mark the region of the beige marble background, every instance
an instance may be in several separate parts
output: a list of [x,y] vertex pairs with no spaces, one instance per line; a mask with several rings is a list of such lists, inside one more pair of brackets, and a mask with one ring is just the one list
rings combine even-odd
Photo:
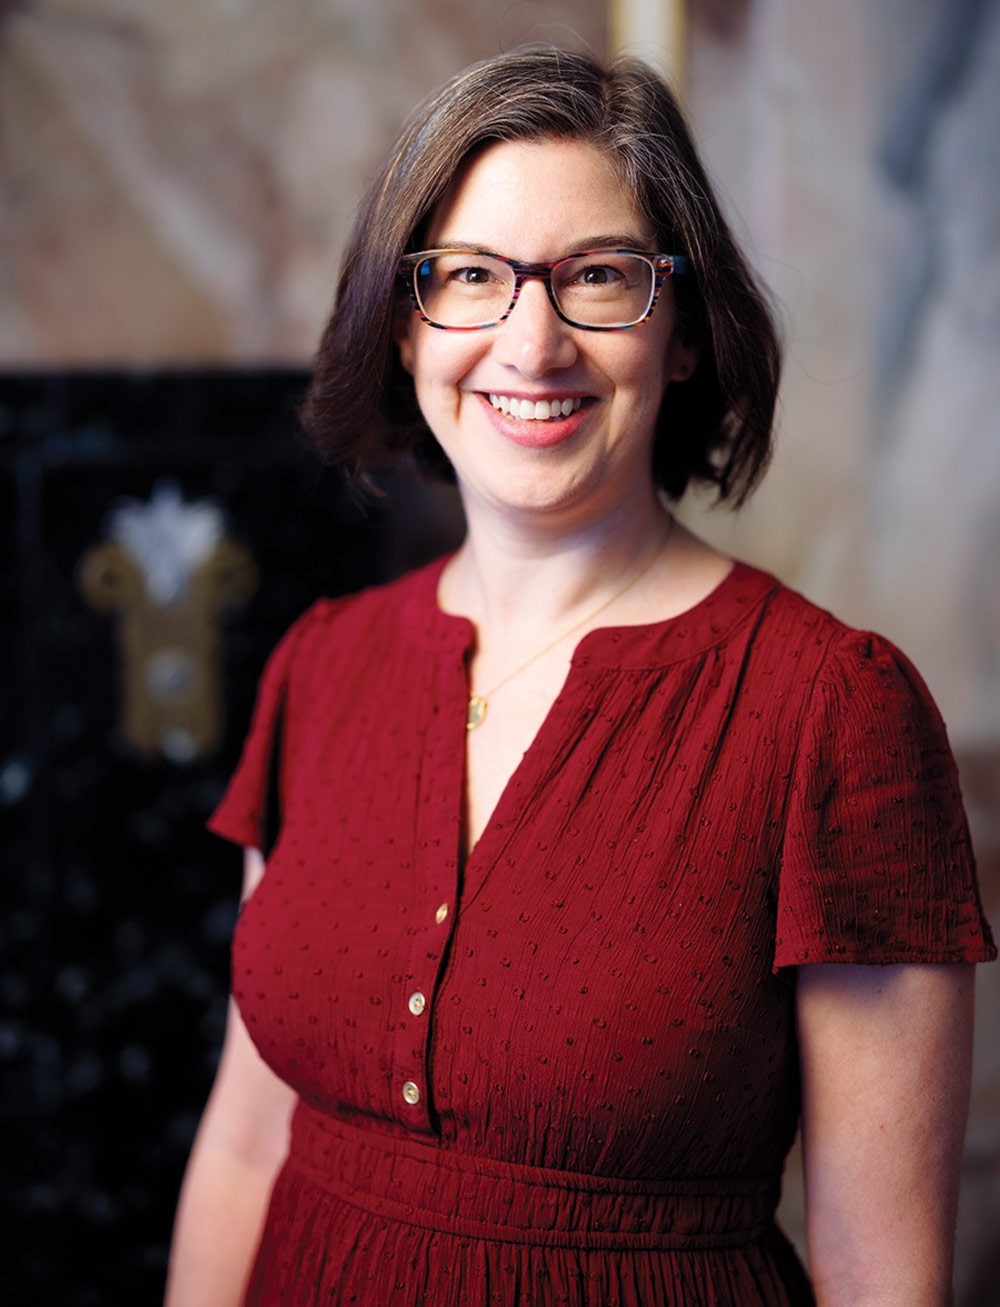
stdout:
[[531,38],[603,50],[605,19],[602,0],[169,0],[2,0],[0,18],[0,366],[303,363],[311,357],[331,297],[339,254],[360,196],[401,122],[419,100],[466,63]]
[[[695,134],[761,275],[780,300],[788,346],[778,455],[762,491],[737,519],[689,503],[687,517],[720,544],[773,570],[853,622],[887,633],[914,659],[942,707],[959,758],[988,914],[1000,927],[1000,379],[1000,3],[973,0],[699,0],[691,4],[686,99]],[[1000,1292],[1000,965],[979,968],[976,1071],[959,1222],[957,1285],[959,1307],[996,1307]],[[794,1162],[789,1168],[783,1216],[790,1232],[802,1243],[801,1181]]]
[[[996,365],[1000,349],[1000,2],[986,0],[689,0],[686,25],[684,96],[697,138],[761,275],[781,302],[788,348],[779,453],[763,490],[736,520],[692,502],[684,514],[723,546],[767,567],[849,619],[895,638],[918,664],[943,708],[961,763],[988,907],[1000,926],[1000,443]],[[586,0],[12,0],[0,0],[0,369],[41,367],[296,364],[309,360],[332,292],[340,249],[364,185],[409,109],[454,69],[526,38],[604,49],[607,31],[653,56],[666,28],[655,6]],[[981,968],[980,1037],[959,1239],[960,1305],[1000,1304],[1000,966]],[[802,1218],[792,1171],[785,1219],[800,1238]]]

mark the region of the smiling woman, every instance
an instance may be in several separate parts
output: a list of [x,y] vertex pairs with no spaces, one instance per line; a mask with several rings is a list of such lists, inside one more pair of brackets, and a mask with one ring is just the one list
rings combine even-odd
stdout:
[[[421,463],[447,475],[452,472],[415,401],[413,386],[391,346],[394,307],[415,288],[412,277],[398,279],[400,259],[442,244],[430,238],[432,219],[447,194],[492,142],[562,142],[593,146],[617,193],[619,222],[586,230],[575,220],[547,259],[591,249],[627,248],[685,258],[685,276],[670,280],[683,337],[699,348],[699,368],[688,384],[670,393],[660,411],[655,452],[654,480],[676,499],[693,480],[716,486],[720,497],[739,504],[767,467],[780,359],[774,328],[763,298],[724,220],[678,107],[661,81],[638,61],[620,60],[608,76],[590,60],[550,48],[525,49],[467,70],[415,112],[370,191],[344,262],[335,312],[324,335],[303,417],[308,432],[329,456],[359,470],[412,453]],[[552,205],[572,206],[578,198],[553,175],[516,179],[514,192],[496,194],[519,217],[546,215]],[[451,229],[449,244],[515,258],[514,248],[486,247],[473,240],[476,232]]]
[[[621,283],[621,297],[604,289],[625,258],[615,247],[647,250],[656,237],[650,223],[634,210],[601,149],[584,141],[540,140],[496,143],[477,153],[436,204],[426,231],[433,248],[504,251],[529,268],[551,260],[558,274],[572,251],[611,248],[583,265],[601,276],[599,298],[561,275],[553,281],[547,267],[511,290],[508,278],[499,277],[500,295],[491,294],[487,266],[476,264],[472,304],[478,317],[484,302],[499,310],[489,330],[429,330],[421,314],[400,312],[395,333],[401,364],[412,376],[421,413],[455,471],[467,512],[486,502],[502,511],[529,507],[574,528],[585,528],[610,512],[656,517],[651,469],[656,421],[666,385],[691,375],[698,353],[678,327],[669,278],[655,279],[652,260],[627,256],[644,271]],[[469,301],[469,265],[444,254],[446,273],[463,278],[449,295],[432,285],[433,304],[447,308],[460,296],[460,317]],[[568,324],[566,307],[596,319],[609,301],[618,323]],[[524,194],[547,194],[543,212],[529,221],[524,212]],[[430,277],[418,255],[415,284]],[[625,233],[608,243],[605,232]],[[571,257],[570,272],[583,261]]]
[[[769,455],[779,356],[769,313],[722,219],[669,90],[645,67],[532,48],[489,61],[456,77],[409,123],[362,209],[304,415],[313,437],[357,474],[384,458],[411,456],[456,478],[468,529],[459,551],[391,585],[311,609],[284,639],[268,665],[245,754],[211,826],[247,848],[246,900],[233,945],[233,1008],[222,1063],[184,1184],[168,1297],[171,1307],[231,1304],[642,1307],[945,1307],[968,1080],[972,962],[993,956],[944,727],[916,671],[886,640],[847,627],[770,577],[720,554],[674,523],[670,504],[695,480],[738,503],[758,480]],[[774,1220],[782,1165],[802,1119],[813,1287]]]

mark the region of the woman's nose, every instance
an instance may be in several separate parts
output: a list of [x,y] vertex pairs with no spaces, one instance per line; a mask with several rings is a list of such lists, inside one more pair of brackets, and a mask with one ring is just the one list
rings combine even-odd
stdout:
[[558,316],[549,298],[546,286],[540,279],[531,278],[524,282],[519,296],[509,316],[499,327],[495,353],[501,364],[514,367],[525,377],[541,377],[554,370],[571,366],[576,360],[578,351],[573,332]]

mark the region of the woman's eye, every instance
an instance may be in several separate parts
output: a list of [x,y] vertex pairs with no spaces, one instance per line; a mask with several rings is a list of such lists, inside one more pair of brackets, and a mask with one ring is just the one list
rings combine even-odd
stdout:
[[600,288],[606,288],[620,284],[623,280],[621,271],[608,264],[589,264],[582,268],[577,274],[575,279],[578,285]]
[[468,266],[454,270],[450,275],[450,280],[469,285],[486,285],[490,279],[489,269],[479,266]]

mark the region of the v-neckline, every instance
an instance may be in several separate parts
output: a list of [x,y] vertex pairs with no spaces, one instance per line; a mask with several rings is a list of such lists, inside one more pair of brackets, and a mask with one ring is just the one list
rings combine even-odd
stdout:
[[[525,774],[536,762],[540,747],[549,733],[554,729],[553,720],[563,706],[570,683],[577,671],[575,655],[571,660],[562,683],[530,741],[503,786],[497,799],[484,824],[479,836],[471,846],[464,848],[465,818],[467,803],[468,733],[463,716],[461,723],[462,738],[462,784],[460,794],[461,813],[459,856],[464,875],[472,864],[478,864],[485,843],[495,838],[498,825],[504,831],[503,814],[509,802],[512,790],[519,786]],[[468,667],[465,661],[463,669],[468,680]]]
[[[513,791],[537,765],[540,750],[555,728],[554,720],[565,707],[568,689],[580,669],[589,665],[612,667],[618,671],[686,659],[721,638],[741,615],[739,603],[717,627],[711,619],[730,597],[743,600],[742,607],[776,585],[774,578],[738,560],[710,592],[681,613],[648,623],[597,627],[581,636],[575,645],[563,683],[522,756],[507,779],[479,837],[469,848],[464,848],[467,757],[468,656],[475,642],[475,627],[464,615],[448,613],[440,608],[437,595],[440,576],[453,554],[447,554],[426,567],[417,596],[420,632],[443,653],[446,648],[459,659],[463,688],[451,729],[459,734],[460,780],[458,795],[460,820],[456,822],[456,855],[463,879],[478,868],[491,865],[502,850],[508,824],[504,817]],[[662,650],[663,637],[672,632],[678,637],[676,650]],[[631,657],[622,658],[622,642],[629,639]],[[474,898],[483,879],[469,886]]]

